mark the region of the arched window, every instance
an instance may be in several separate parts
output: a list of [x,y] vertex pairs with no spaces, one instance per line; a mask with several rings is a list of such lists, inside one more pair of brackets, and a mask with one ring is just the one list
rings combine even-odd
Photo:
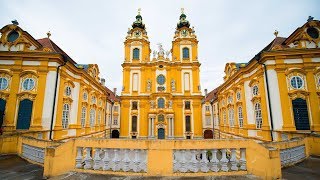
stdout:
[[230,127],[234,127],[234,110],[233,109],[229,109],[229,116],[228,114],[229,121],[230,125],[229,123]]
[[159,98],[158,101],[158,108],[164,108],[165,102],[166,101],[162,98]]
[[240,107],[242,106],[238,107],[238,113],[239,127],[243,127],[243,116],[242,107]]
[[183,59],[189,59],[189,48],[185,48],[187,47],[183,48]]
[[86,117],[86,110],[87,112],[86,107],[83,107],[81,113],[81,126],[82,128],[85,127]]
[[97,124],[100,125],[101,119],[101,111],[99,109],[98,113],[98,117]]
[[303,87],[304,82],[302,78],[298,76],[295,76],[291,78],[290,82],[291,86],[295,89],[299,89]]
[[65,95],[67,96],[71,96],[71,87],[69,86],[68,85],[65,89]]
[[68,124],[70,115],[70,109],[69,104],[64,104],[63,107],[63,111],[62,116],[63,114],[62,121],[62,126],[65,130],[66,129],[68,128]]
[[141,58],[139,57],[140,55],[140,50],[138,48],[134,48],[133,51],[133,59],[138,60]]
[[255,109],[254,113],[255,111],[256,126],[257,129],[261,129],[262,125],[262,118],[261,107],[260,103],[256,103],[254,107]]
[[254,85],[252,88],[252,92],[254,96],[257,96],[259,93],[259,89],[257,85]]
[[92,109],[90,111],[90,127],[94,127],[95,121],[95,111],[96,110]]
[[8,85],[8,79],[3,77],[2,77],[0,79],[0,90],[4,90],[7,89]]

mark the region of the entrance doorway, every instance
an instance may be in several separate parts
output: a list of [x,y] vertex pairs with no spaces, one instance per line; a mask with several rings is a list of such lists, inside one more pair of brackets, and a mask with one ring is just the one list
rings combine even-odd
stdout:
[[16,129],[29,129],[31,120],[32,110],[33,105],[33,101],[32,101],[28,99],[23,99],[25,100],[20,101],[18,115],[17,124]]
[[158,131],[158,139],[165,139],[165,132],[164,128],[159,128]]
[[213,139],[213,134],[212,130],[205,130],[204,133],[204,139]]
[[112,130],[112,138],[119,138],[119,131],[117,130]]
[[308,113],[308,109],[307,105],[306,100],[299,98],[296,99],[292,101],[292,102],[294,118],[296,129],[297,130],[310,130],[310,127]]
[[2,127],[4,118],[5,109],[6,105],[6,101],[2,99],[0,99],[0,129]]

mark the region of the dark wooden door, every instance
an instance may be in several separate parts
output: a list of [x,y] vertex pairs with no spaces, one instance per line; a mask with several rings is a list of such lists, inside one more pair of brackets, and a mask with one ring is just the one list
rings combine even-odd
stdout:
[[17,124],[16,129],[29,129],[31,120],[32,110],[33,105],[33,101],[27,99],[23,99],[25,100],[20,101],[18,115]]
[[6,101],[2,99],[0,99],[0,129],[2,127],[4,118],[5,109],[6,105]]
[[204,133],[204,139],[213,139],[213,132],[210,130],[205,130]]
[[159,128],[158,131],[158,139],[165,139],[165,130],[163,128]]
[[308,109],[307,105],[306,100],[299,98],[296,99],[292,101],[292,102],[294,118],[296,129],[297,130],[310,130],[310,127],[308,113]]

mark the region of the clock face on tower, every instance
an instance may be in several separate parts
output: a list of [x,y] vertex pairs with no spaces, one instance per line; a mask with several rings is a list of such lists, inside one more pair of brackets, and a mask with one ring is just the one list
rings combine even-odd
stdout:
[[135,31],[134,34],[135,37],[140,37],[141,33],[141,31]]
[[181,31],[181,35],[184,37],[186,37],[188,35],[188,31],[185,29]]

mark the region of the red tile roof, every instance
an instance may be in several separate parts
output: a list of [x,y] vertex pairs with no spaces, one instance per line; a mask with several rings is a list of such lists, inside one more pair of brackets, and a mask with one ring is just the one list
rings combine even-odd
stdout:
[[218,96],[217,91],[218,93],[218,88],[220,87],[216,88],[208,93],[206,97],[204,98],[204,102],[210,101],[208,102],[212,101],[210,100],[215,101],[216,100]]
[[37,40],[44,48],[48,48],[52,50],[53,52],[62,54],[64,56],[70,61],[74,64],[78,64],[66,53],[57,45],[50,39],[48,38],[42,38]]
[[120,97],[115,94],[114,93],[114,92],[109,89],[110,88],[105,87],[106,90],[108,94],[109,94],[107,98],[111,101],[118,102],[120,102]]

